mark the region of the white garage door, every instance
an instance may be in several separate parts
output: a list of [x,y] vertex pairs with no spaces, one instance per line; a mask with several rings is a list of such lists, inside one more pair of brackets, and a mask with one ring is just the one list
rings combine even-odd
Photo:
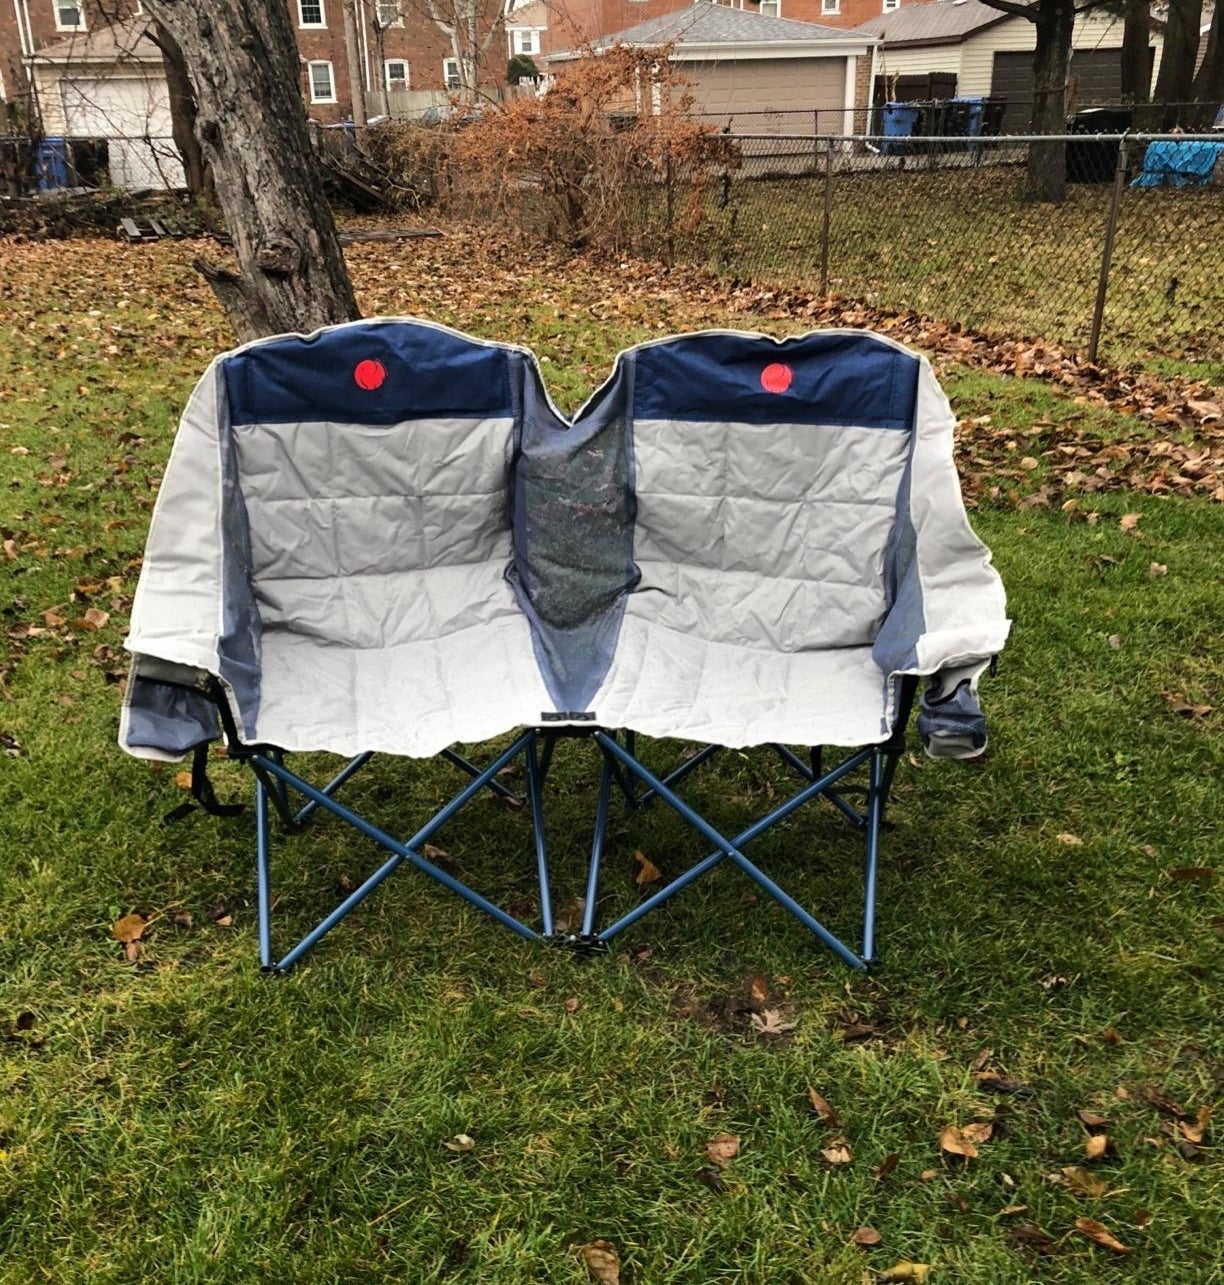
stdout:
[[719,62],[681,62],[678,68],[691,83],[697,111],[730,117],[743,116],[743,121],[735,121],[736,128],[753,133],[813,133],[811,118],[800,123],[789,113],[820,111],[820,132],[841,133],[843,128],[841,113],[845,106],[847,59],[843,56],[765,60],[731,60]]
[[172,139],[168,91],[165,81],[132,77],[61,80],[61,89],[68,136],[108,138],[111,179],[113,185],[129,189],[180,187],[184,182],[183,169]]

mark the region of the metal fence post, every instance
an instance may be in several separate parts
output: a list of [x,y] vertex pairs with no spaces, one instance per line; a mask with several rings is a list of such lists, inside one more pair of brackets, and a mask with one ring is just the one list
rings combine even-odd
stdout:
[[1097,359],[1109,276],[1116,234],[1120,202],[1128,167],[1129,137],[1124,134],[1120,141],[1117,163],[1105,232],[1105,236],[1088,348],[1088,361],[1095,363]]
[[834,139],[830,135],[826,140],[825,163],[825,173],[821,249],[820,294],[823,298],[828,292],[831,210],[833,160],[834,156]]

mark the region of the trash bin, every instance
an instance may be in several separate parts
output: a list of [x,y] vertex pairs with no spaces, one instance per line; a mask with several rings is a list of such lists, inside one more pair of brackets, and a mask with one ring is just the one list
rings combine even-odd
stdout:
[[983,100],[981,135],[987,137],[996,137],[1000,135],[1007,106],[1006,97],[988,97]]
[[910,140],[914,133],[920,117],[920,109],[916,104],[897,102],[887,102],[884,107],[882,115],[882,133],[884,137],[881,148],[882,153],[888,155],[905,155],[910,149]]
[[36,169],[38,190],[43,191],[66,188],[71,185],[70,175],[71,171],[68,140],[61,137],[45,138],[39,143],[36,154]]
[[[1111,181],[1116,169],[1120,145],[1117,139],[1107,141],[1099,140],[1077,139],[1066,144],[1066,180],[1073,183],[1098,183]],[[1069,132],[1074,135],[1122,134],[1131,128],[1133,123],[1133,109],[1128,107],[1089,108],[1076,113],[1069,126]]]

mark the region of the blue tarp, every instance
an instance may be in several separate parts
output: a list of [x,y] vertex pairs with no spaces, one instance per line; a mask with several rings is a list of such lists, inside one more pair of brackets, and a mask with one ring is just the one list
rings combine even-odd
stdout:
[[1159,141],[1149,144],[1145,154],[1142,173],[1130,184],[1135,187],[1178,186],[1202,186],[1210,182],[1213,170],[1224,154],[1224,143]]

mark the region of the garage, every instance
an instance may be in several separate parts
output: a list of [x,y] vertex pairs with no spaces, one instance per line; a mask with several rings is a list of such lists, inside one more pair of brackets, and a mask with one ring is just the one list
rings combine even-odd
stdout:
[[131,189],[181,187],[184,181],[181,163],[173,144],[167,85],[164,80],[130,76],[62,79],[59,83],[67,137],[108,139],[110,178],[114,186]]
[[618,46],[653,48],[669,44],[672,60],[690,84],[696,111],[732,124],[739,134],[812,134],[814,124],[818,133],[838,134],[853,132],[855,110],[865,111],[870,58],[877,39],[863,33],[767,16],[750,10],[702,2],[606,37],[589,48],[554,54],[549,59],[550,68]]
[[742,60],[710,62],[686,61],[683,70],[685,76],[694,82],[691,91],[696,99],[697,110],[707,114],[731,115],[737,112],[760,112],[762,108],[762,89],[767,86],[769,107],[774,111],[841,111],[845,102],[845,59],[817,59]]

